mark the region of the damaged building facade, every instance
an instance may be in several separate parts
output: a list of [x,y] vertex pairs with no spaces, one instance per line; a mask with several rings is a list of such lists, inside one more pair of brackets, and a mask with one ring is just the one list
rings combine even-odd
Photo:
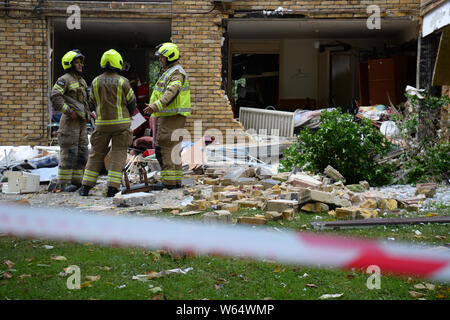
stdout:
[[[109,48],[116,48],[131,68],[125,76],[134,78],[136,83],[151,83],[151,68],[158,64],[153,51],[157,44],[171,40],[179,46],[182,55],[181,62],[190,76],[193,113],[187,123],[187,129],[195,136],[196,122],[202,120],[201,135],[209,129],[217,129],[224,133],[228,129],[245,129],[237,119],[241,108],[268,109],[291,112],[299,108],[312,110],[330,107],[340,107],[345,111],[353,113],[357,105],[398,104],[404,101],[404,88],[408,85],[430,89],[432,73],[427,65],[436,60],[440,31],[435,31],[425,39],[421,37],[422,17],[447,1],[393,0],[356,1],[352,0],[326,1],[180,1],[45,1],[26,0],[22,1],[5,1],[0,10],[0,145],[46,145],[50,143],[53,123],[49,95],[53,83],[63,72],[60,61],[65,52],[78,47],[86,56],[84,76],[88,83],[100,72],[99,61],[102,53]],[[448,84],[438,86],[439,93],[449,94]],[[76,23],[77,8],[81,9],[79,27]]]

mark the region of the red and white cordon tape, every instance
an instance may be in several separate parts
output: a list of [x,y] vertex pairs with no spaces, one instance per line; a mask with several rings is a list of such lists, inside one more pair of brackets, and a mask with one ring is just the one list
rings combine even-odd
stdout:
[[202,255],[216,255],[270,260],[278,262],[319,267],[330,267],[346,269],[357,268],[366,268],[372,265],[378,266],[383,274],[390,273],[400,275],[409,275],[418,277],[450,282],[450,250],[442,247],[428,247],[404,243],[389,243],[381,241],[372,241],[289,231],[282,232],[262,227],[249,227],[237,225],[215,225],[157,218],[91,214],[68,210],[0,206],[0,232],[6,233],[22,237],[43,238],[68,241],[89,242],[127,247],[141,247],[165,249],[191,252]]

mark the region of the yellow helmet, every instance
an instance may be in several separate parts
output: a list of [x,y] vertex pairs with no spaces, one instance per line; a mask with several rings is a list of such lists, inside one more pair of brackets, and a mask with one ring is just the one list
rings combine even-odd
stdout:
[[73,49],[65,54],[62,59],[62,65],[64,70],[67,70],[71,68],[73,60],[80,58],[82,66],[84,66],[84,58],[85,58],[83,54],[81,54],[80,50],[76,49]]
[[115,69],[122,70],[123,65],[123,61],[122,57],[116,50],[112,49],[111,49],[107,51],[102,55],[102,56],[100,64],[101,68],[111,68]]
[[180,57],[178,48],[176,44],[168,42],[165,43],[161,44],[156,47],[157,50],[155,54],[157,56],[162,56],[166,57],[169,62],[177,61]]

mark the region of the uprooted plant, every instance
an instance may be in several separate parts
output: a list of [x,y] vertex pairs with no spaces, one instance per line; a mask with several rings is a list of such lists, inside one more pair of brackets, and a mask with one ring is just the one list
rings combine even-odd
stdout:
[[309,129],[302,130],[298,136],[298,142],[286,150],[280,163],[280,171],[290,171],[296,166],[306,171],[321,172],[329,165],[338,170],[346,179],[348,183],[357,183],[362,180],[366,180],[373,185],[381,185],[389,183],[391,179],[392,168],[388,163],[381,164],[377,163],[376,157],[384,156],[391,148],[391,143],[384,137],[380,131],[373,127],[369,119],[363,119],[360,124],[353,121],[353,115],[343,114],[339,108],[330,112],[323,111],[321,118],[321,125],[318,131],[314,133]]
[[439,120],[438,116],[443,108],[450,103],[450,98],[445,96],[441,97],[435,97],[426,92],[418,94],[405,94],[408,99],[407,103],[412,111],[404,115],[399,115],[392,117],[400,130],[400,137],[402,141],[404,151],[400,158],[398,170],[395,174],[394,183],[408,183],[427,182],[432,181],[436,182],[449,181],[450,177],[450,143],[443,141],[439,141],[440,137],[436,132],[429,132],[436,129],[435,123]]

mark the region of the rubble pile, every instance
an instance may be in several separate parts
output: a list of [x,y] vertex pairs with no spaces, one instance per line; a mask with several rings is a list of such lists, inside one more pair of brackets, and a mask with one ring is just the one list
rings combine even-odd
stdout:
[[[183,178],[183,189],[175,190],[151,191],[151,184],[158,180],[159,165],[156,159],[146,159],[140,156],[130,155],[123,175],[129,185],[141,182],[146,188],[125,188],[111,200],[96,197],[79,200],[77,195],[73,195],[74,204],[78,201],[77,207],[92,211],[102,211],[120,208],[121,213],[144,211],[158,212],[163,211],[179,217],[200,216],[205,223],[236,223],[262,225],[274,220],[293,221],[298,214],[328,214],[330,220],[345,220],[379,218],[387,213],[418,212],[423,204],[441,194],[436,183],[419,184],[415,187],[402,185],[402,191],[396,192],[395,187],[371,188],[367,181],[362,181],[358,184],[345,184],[346,178],[333,167],[327,166],[322,174],[313,175],[307,172],[293,172],[275,173],[266,166],[248,164],[235,167],[227,166],[222,167],[205,165],[192,169],[185,167]],[[26,173],[22,166],[38,163],[31,168],[40,167],[51,169],[56,173],[55,161],[51,162],[56,152],[52,150],[32,151],[36,154],[23,156],[33,160],[25,161],[11,152],[4,160],[4,175],[9,181],[8,185],[3,183],[3,193],[10,193],[14,194],[39,192],[39,184],[49,182],[51,178],[34,179],[32,173]],[[100,192],[106,182],[100,177],[99,185],[92,190]],[[60,200],[54,204],[70,205],[70,202]]]
[[[330,166],[326,168],[324,174],[312,175],[304,172],[292,173],[287,172],[271,175],[258,168],[248,167],[227,169],[208,168],[202,175],[191,174],[194,182],[193,186],[183,188],[184,203],[177,205],[167,204],[163,205],[162,210],[178,216],[203,215],[203,221],[210,223],[220,222],[229,223],[235,221],[239,223],[261,225],[268,221],[275,220],[293,221],[296,214],[315,214],[327,212],[332,219],[361,219],[377,218],[384,212],[398,214],[402,208],[409,211],[418,211],[418,204],[428,197],[432,197],[436,191],[437,185],[431,184],[417,185],[417,195],[411,198],[393,197],[371,189],[367,181],[362,181],[358,184],[344,185],[345,178],[336,170]],[[246,213],[233,220],[231,215],[241,209],[246,209]],[[257,209],[258,214],[252,214],[250,209]]]

